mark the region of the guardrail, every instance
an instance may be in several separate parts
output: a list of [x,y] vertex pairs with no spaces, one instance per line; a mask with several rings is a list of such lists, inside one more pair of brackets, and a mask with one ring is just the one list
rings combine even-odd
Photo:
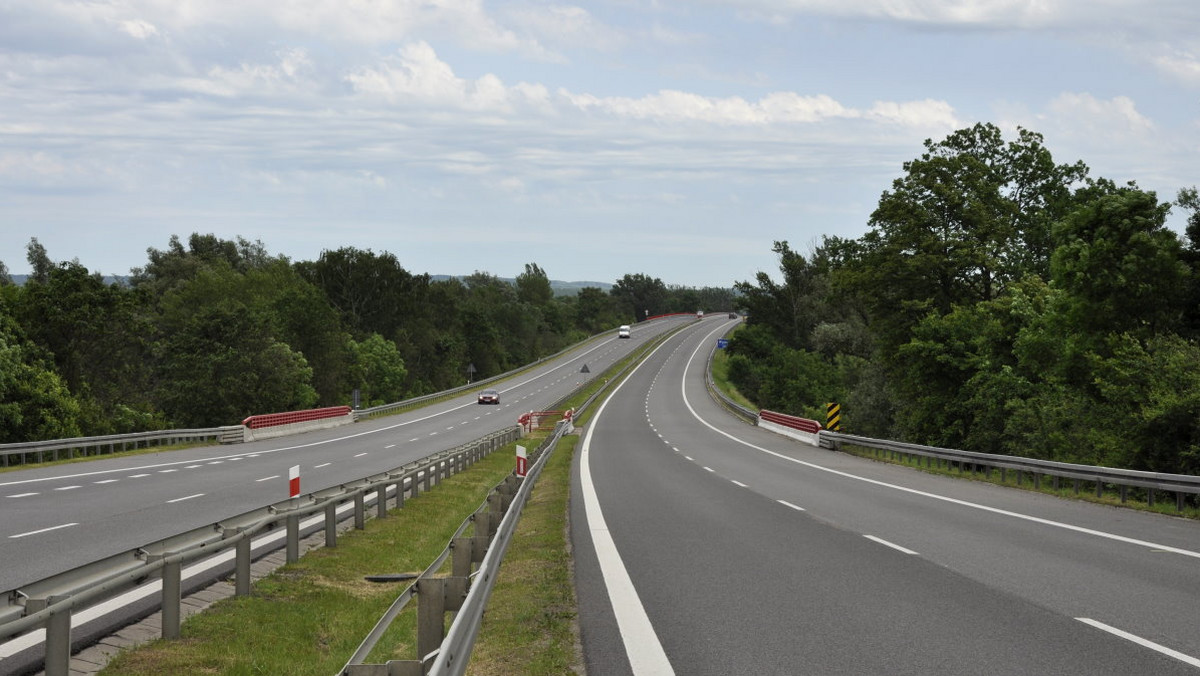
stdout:
[[1174,493],[1177,512],[1185,508],[1186,495],[1200,495],[1200,476],[1163,473],[1083,465],[1005,455],[980,453],[850,435],[826,430],[817,421],[765,411],[756,411],[740,406],[717,388],[711,374],[715,346],[709,354],[706,383],[711,396],[722,406],[741,419],[756,424],[760,418],[808,433],[816,434],[819,447],[836,450],[844,443],[874,450],[877,456],[882,453],[923,458],[928,467],[936,463],[940,466],[957,467],[963,471],[981,471],[989,478],[993,470],[999,470],[1001,481],[1007,480],[1009,470],[1014,472],[1019,486],[1027,476],[1035,488],[1040,489],[1043,477],[1049,477],[1055,490],[1059,490],[1064,479],[1071,481],[1075,493],[1080,494],[1083,483],[1091,483],[1097,497],[1102,497],[1108,486],[1119,492],[1121,504],[1128,501],[1130,488],[1145,488],[1147,505],[1152,506],[1156,503],[1155,491]]
[[[339,676],[420,676],[464,673],[502,560],[533,486],[562,435],[571,430],[571,421],[567,419],[558,423],[553,434],[545,439],[530,455],[532,465],[524,478],[511,474],[495,488],[484,503],[461,524],[445,549],[397,598],[383,615],[340,672]],[[365,660],[393,622],[415,595],[417,599],[417,660],[391,660],[384,664],[364,664]],[[433,577],[452,555],[452,569],[449,577]],[[448,632],[445,628],[445,613],[457,611]],[[474,537],[462,537],[470,525],[474,527]],[[475,562],[480,566],[472,572]]]
[[822,430],[820,434],[822,447],[839,450],[842,443],[873,449],[877,452],[923,459],[927,466],[939,465],[970,472],[981,471],[988,477],[994,469],[1001,472],[1001,481],[1006,480],[1008,471],[1016,472],[1018,486],[1027,475],[1035,488],[1041,488],[1042,477],[1050,477],[1056,490],[1060,489],[1063,478],[1071,480],[1076,494],[1080,493],[1082,483],[1093,483],[1096,497],[1101,497],[1107,487],[1111,486],[1118,490],[1122,504],[1127,501],[1129,489],[1133,487],[1145,489],[1147,504],[1152,507],[1155,503],[1155,491],[1174,493],[1177,511],[1184,510],[1186,494],[1200,495],[1200,476],[1163,473],[1083,465],[1005,455],[981,453],[863,437]]
[[[225,426],[212,428],[164,430],[134,433],[18,443],[0,444],[0,467],[7,467],[13,464],[28,464],[32,462],[44,462],[48,459],[55,460],[104,454],[149,447],[153,445],[170,445],[183,443],[216,441],[221,442],[231,435],[236,436],[237,442],[241,440],[242,426]],[[12,458],[17,458],[19,462],[14,463]],[[27,456],[35,456],[32,460]]]
[[7,591],[0,603],[0,639],[6,639],[45,627],[45,676],[68,676],[71,647],[71,613],[91,606],[157,578],[162,580],[162,637],[178,638],[181,624],[182,563],[208,557],[229,549],[236,549],[235,584],[237,595],[248,595],[250,588],[251,545],[253,536],[281,525],[286,526],[286,556],[289,563],[299,559],[300,522],[303,517],[323,512],[326,547],[336,543],[339,506],[351,504],[356,529],[365,527],[366,496],[372,493],[379,515],[386,515],[389,489],[394,495],[397,507],[402,507],[406,492],[411,498],[504,445],[520,438],[520,427],[512,426],[470,443],[428,456],[415,462],[347,484],[290,499],[125,552]]

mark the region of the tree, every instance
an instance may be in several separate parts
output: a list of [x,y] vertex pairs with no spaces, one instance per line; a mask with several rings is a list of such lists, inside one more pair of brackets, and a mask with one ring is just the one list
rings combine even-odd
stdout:
[[80,406],[61,379],[39,355],[37,348],[22,339],[18,327],[5,304],[0,304],[0,443],[19,443],[39,440],[81,437],[81,429],[79,425]]
[[524,272],[516,277],[515,283],[517,292],[517,299],[521,302],[537,307],[543,307],[549,304],[553,297],[553,293],[549,278],[544,271],[536,263],[526,263]]
[[163,408],[171,419],[183,425],[201,427],[235,424],[249,415],[309,408],[318,397],[311,384],[312,371],[302,356],[272,336],[269,319],[242,303],[228,298],[217,298],[178,318],[178,323],[159,346],[160,379],[158,396]]
[[385,339],[378,334],[372,334],[360,342],[352,341],[350,346],[354,357],[350,380],[354,387],[360,389],[363,405],[368,406],[375,406],[402,400],[404,396],[404,385],[407,375],[403,361],[394,343]]
[[1005,144],[997,126],[981,124],[955,132],[940,142],[925,141],[926,151],[920,158],[904,164],[905,175],[894,182],[892,190],[884,192],[870,220],[871,230],[859,240],[858,255],[841,275],[844,287],[854,291],[868,310],[887,353],[907,340],[907,331],[929,313],[947,314],[955,306],[996,299],[1007,285],[1028,275],[1044,276],[1048,270],[1050,226],[1074,206],[1071,186],[1087,176],[1084,164],[1055,165],[1039,134],[1019,129],[1018,140]]
[[632,317],[634,321],[644,321],[647,317],[662,314],[668,311],[668,292],[664,283],[659,279],[650,277],[644,274],[627,274],[617,281],[609,292],[622,315],[627,318]]
[[1064,312],[1067,330],[1078,335],[1101,337],[1111,333],[1129,332],[1144,339],[1154,334],[1175,331],[1179,326],[1181,293],[1186,287],[1188,272],[1180,257],[1181,248],[1177,236],[1164,226],[1169,205],[1159,204],[1154,193],[1127,186],[1099,197],[1085,204],[1061,221],[1054,230],[1056,246],[1051,265],[1052,283],[1066,294]]
[[775,241],[772,251],[778,256],[782,283],[775,282],[764,271],[756,274],[756,285],[739,281],[734,287],[741,295],[740,304],[749,312],[750,322],[768,327],[783,344],[794,349],[812,347],[811,334],[824,312],[824,303],[828,290],[827,277],[807,261],[804,256],[792,250],[786,241]]

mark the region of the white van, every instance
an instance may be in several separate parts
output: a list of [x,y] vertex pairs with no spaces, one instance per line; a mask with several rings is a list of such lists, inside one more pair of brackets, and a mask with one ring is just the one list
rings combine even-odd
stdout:
[[618,330],[618,338],[626,338],[626,339],[630,337],[630,325],[621,325]]

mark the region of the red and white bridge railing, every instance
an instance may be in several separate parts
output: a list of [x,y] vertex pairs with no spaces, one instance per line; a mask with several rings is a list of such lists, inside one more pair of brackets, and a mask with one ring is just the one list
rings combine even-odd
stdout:
[[815,446],[819,446],[819,436],[822,426],[819,422],[812,420],[766,410],[760,410],[757,422],[758,426]]

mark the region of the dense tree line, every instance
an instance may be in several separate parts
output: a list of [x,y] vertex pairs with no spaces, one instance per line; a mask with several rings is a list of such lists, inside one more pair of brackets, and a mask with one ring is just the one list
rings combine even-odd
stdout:
[[75,262],[55,262],[35,238],[27,247],[31,275],[18,286],[0,261],[0,443],[174,428],[235,424],[250,414],[349,404],[356,389],[363,407],[443,390],[511,370],[616,326],[659,314],[732,307],[734,290],[672,287],[641,274],[625,275],[608,291],[590,286],[573,295],[556,295],[544,270],[530,262],[512,283],[485,272],[443,280],[405,270],[394,255],[349,247],[323,252],[317,260],[293,262],[268,252],[263,243],[193,233],[185,242],[174,235],[164,250],[149,248],[146,266],[132,270],[127,282],[112,284]]
[[[996,126],[980,124],[926,145],[923,155],[903,165],[903,173],[881,197],[866,234],[857,239],[825,238],[806,256],[792,250],[785,240],[775,244],[782,281],[760,272],[753,281],[736,284],[751,319],[730,344],[732,378],[747,395],[762,406],[822,419],[825,402],[840,401],[848,431],[945,447],[1168,472],[1200,473],[1200,204],[1195,187],[1182,190],[1173,204],[1161,203],[1153,192],[1091,176],[1084,163],[1056,164],[1040,135],[1023,129],[1007,143]],[[1164,225],[1172,205],[1188,215],[1182,237]]]

